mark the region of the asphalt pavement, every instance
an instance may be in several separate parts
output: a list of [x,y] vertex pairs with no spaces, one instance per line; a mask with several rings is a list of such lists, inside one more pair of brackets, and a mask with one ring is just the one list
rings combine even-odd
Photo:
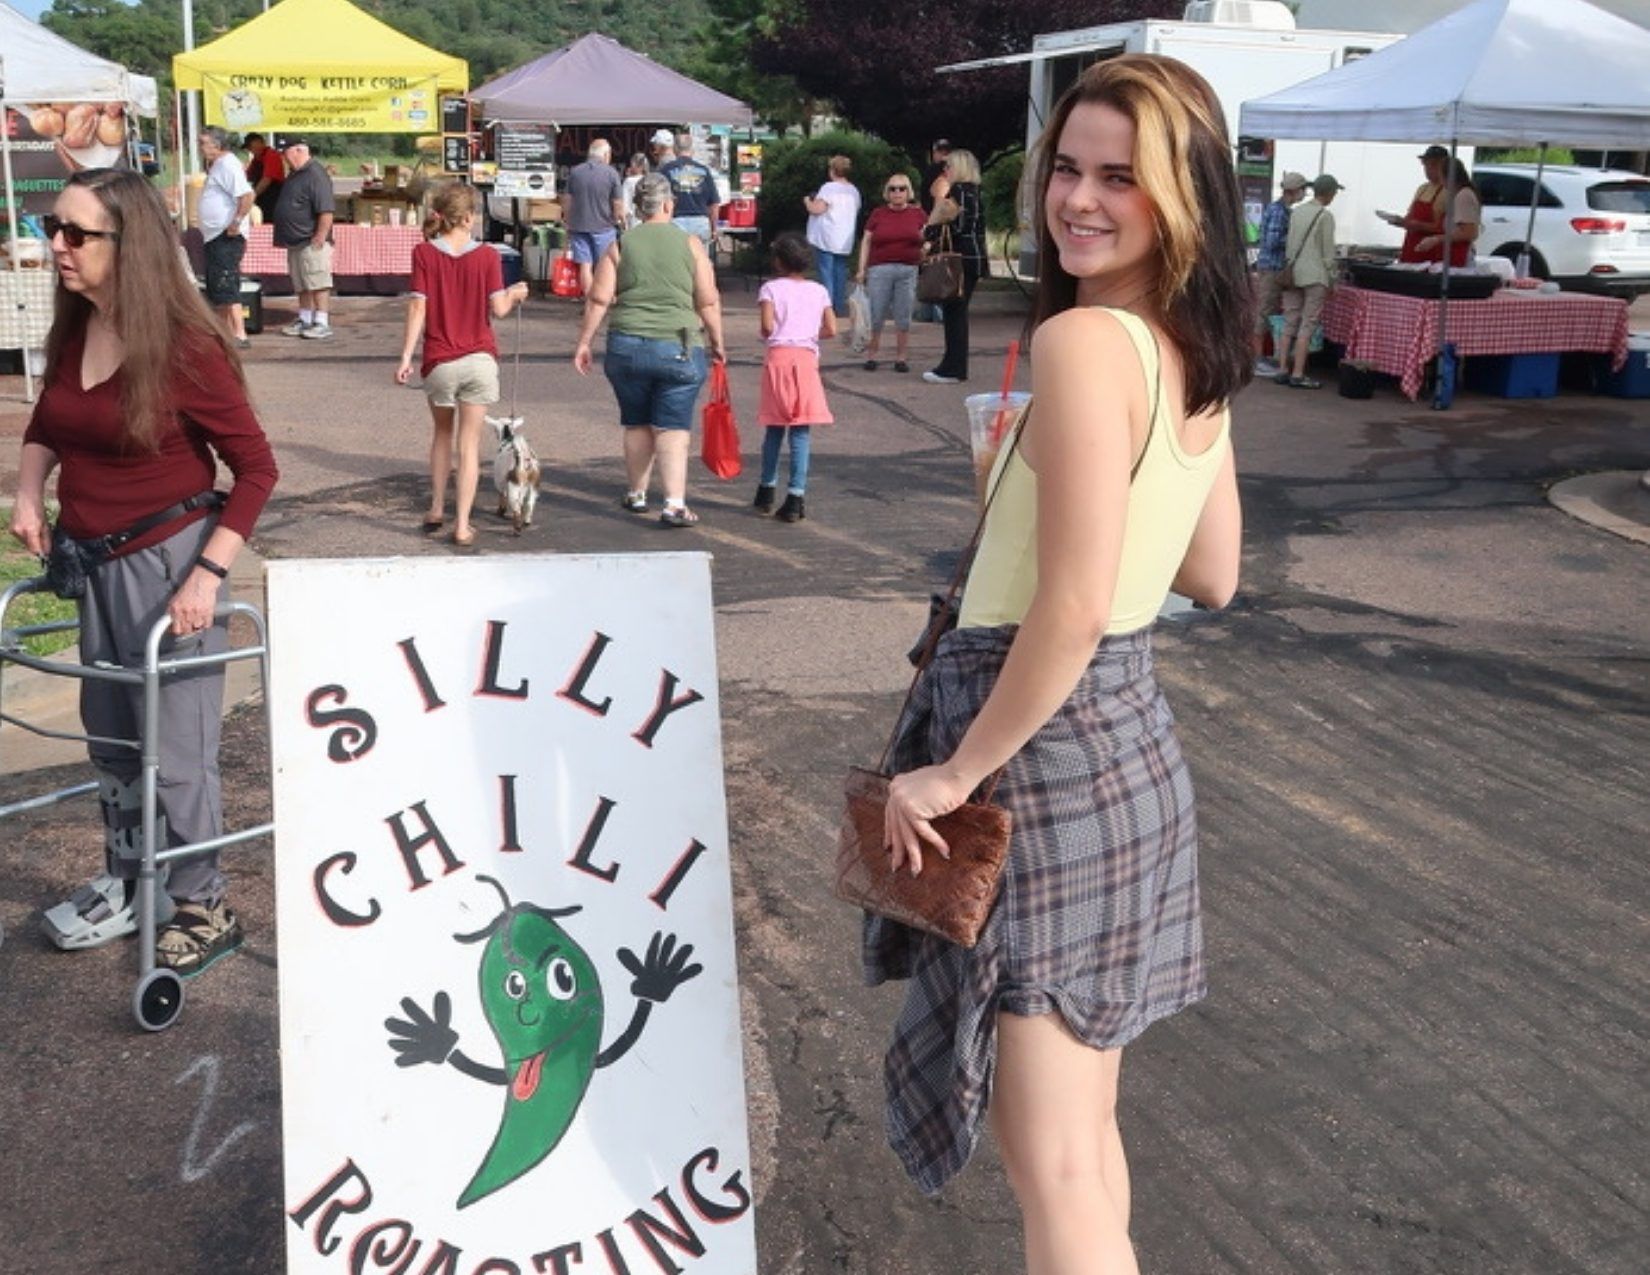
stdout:
[[[1650,469],[1650,402],[1578,395],[1515,402],[1467,394],[1439,413],[1384,386],[1367,402],[1257,383],[1233,408],[1247,524],[1242,592],[1230,610],[1162,625],[1158,663],[1198,786],[1210,998],[1148,1032],[1125,1056],[1121,1117],[1134,1171],[1134,1231],[1147,1272],[1639,1275],[1650,1234],[1650,838],[1650,548],[1547,499],[1568,478]],[[806,522],[782,526],[749,509],[755,474],[724,485],[695,465],[690,494],[704,524],[672,532],[619,511],[616,414],[606,382],[571,370],[576,308],[534,298],[523,321],[518,405],[547,468],[537,521],[522,537],[483,515],[480,552],[712,551],[759,1241],[763,1275],[994,1275],[1019,1269],[1015,1212],[989,1144],[939,1201],[907,1184],[881,1137],[880,1062],[898,993],[858,986],[855,918],[830,899],[828,881],[843,768],[874,757],[905,684],[904,651],[973,520],[962,396],[992,386],[1020,317],[1014,296],[984,294],[976,306],[972,383],[939,388],[828,350],[825,381],[837,422],[817,438]],[[55,1275],[86,1271],[277,1272],[284,1262],[272,850],[263,843],[232,860],[248,948],[196,981],[178,1026],[157,1036],[137,1032],[127,1008],[136,962],[130,944],[66,956],[37,938],[33,916],[91,869],[101,838],[84,801],[0,822],[0,1270]],[[330,344],[273,336],[288,316],[272,299],[247,372],[284,473],[252,548],[263,558],[456,553],[419,532],[427,422],[421,394],[392,384],[402,304],[344,298]],[[254,690],[229,721],[224,760],[232,820],[254,822],[268,809],[260,706]],[[726,279],[735,403],[753,422],[759,361],[754,289]],[[83,768],[23,748],[0,730],[0,804],[81,777]],[[0,489],[11,490],[24,412],[18,378],[0,378]],[[932,366],[939,328],[916,325],[913,368]]]

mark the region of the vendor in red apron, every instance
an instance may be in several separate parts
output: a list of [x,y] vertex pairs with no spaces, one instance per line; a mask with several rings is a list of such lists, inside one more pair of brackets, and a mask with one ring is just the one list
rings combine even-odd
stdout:
[[[1442,256],[1447,194],[1447,177],[1451,161],[1448,149],[1436,144],[1429,147],[1419,156],[1426,180],[1418,187],[1406,212],[1400,217],[1380,213],[1390,224],[1404,228],[1405,234],[1398,256],[1399,262],[1438,262]],[[1470,201],[1474,214],[1469,224],[1459,227],[1452,244],[1450,265],[1466,266],[1478,229],[1477,198],[1474,192]],[[1457,184],[1458,193],[1464,184],[1470,190],[1470,181],[1465,181],[1465,168],[1455,161],[1462,179]],[[1465,203],[1457,196],[1457,222]]]

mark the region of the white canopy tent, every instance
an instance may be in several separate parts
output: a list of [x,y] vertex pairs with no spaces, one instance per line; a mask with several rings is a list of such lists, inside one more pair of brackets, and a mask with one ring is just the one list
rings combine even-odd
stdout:
[[[5,3],[0,3],[0,167],[3,171],[9,238],[15,243],[18,232],[10,131],[4,124],[6,108],[56,102],[93,103],[118,102],[139,113],[151,117],[156,114],[157,92],[153,78],[131,74],[122,66],[93,55],[48,30]],[[25,350],[25,392],[32,401],[33,379]]]
[[1405,39],[1330,72],[1242,106],[1240,132],[1246,136],[1431,143],[1446,140],[1477,145],[1577,144],[1615,149],[1650,149],[1650,31],[1580,0],[1477,0]]
[[[1650,31],[1580,0],[1477,0],[1395,44],[1279,92],[1242,104],[1239,131],[1245,136],[1450,144],[1452,155],[1457,144],[1513,146],[1590,145],[1620,149],[1650,149]],[[1447,307],[1441,322],[1440,351],[1447,331]],[[1447,406],[1447,389],[1441,382],[1438,406]],[[1448,271],[1442,286],[1447,301]],[[1445,205],[1453,216],[1453,196]]]

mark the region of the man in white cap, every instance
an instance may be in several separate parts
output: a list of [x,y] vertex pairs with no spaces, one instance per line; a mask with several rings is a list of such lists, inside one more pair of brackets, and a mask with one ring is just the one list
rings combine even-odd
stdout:
[[1257,376],[1274,377],[1280,370],[1281,360],[1268,360],[1263,354],[1272,316],[1281,312],[1280,273],[1285,262],[1291,209],[1303,199],[1308,185],[1306,177],[1297,172],[1285,171],[1280,178],[1280,197],[1265,206],[1260,220],[1255,271],[1255,292],[1258,304],[1254,335],[1256,362],[1254,371]]
[[674,159],[674,135],[669,128],[660,128],[651,135],[649,142],[649,159],[650,171],[657,172]]
[[322,341],[332,337],[328,306],[333,283],[331,234],[335,210],[332,180],[322,165],[313,160],[310,148],[303,137],[288,135],[281,139],[281,149],[289,173],[280,190],[273,220],[273,243],[287,250],[288,271],[299,300],[299,317],[282,330],[283,334]]
[[694,144],[692,134],[684,131],[675,138],[675,157],[658,171],[671,182],[675,204],[673,224],[702,240],[714,263],[715,228],[720,201],[719,193],[711,170],[693,157]]

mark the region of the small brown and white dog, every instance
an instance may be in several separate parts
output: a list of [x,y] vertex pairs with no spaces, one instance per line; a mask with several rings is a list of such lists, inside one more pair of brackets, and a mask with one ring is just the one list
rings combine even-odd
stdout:
[[496,434],[497,442],[493,468],[495,485],[499,493],[499,514],[510,519],[517,535],[531,522],[536,504],[541,473],[540,463],[524,434],[524,420],[520,417],[489,417],[486,421]]

